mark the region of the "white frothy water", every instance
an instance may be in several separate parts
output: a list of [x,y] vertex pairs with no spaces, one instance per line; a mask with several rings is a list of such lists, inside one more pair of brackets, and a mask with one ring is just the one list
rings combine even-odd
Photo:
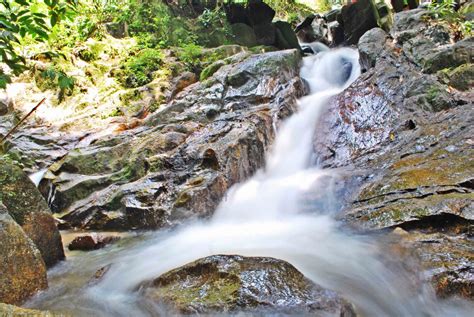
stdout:
[[340,49],[305,58],[301,73],[311,87],[311,95],[300,100],[299,111],[282,125],[277,135],[273,149],[267,159],[267,165],[249,180],[232,188],[210,221],[196,223],[171,233],[165,239],[160,235],[120,254],[99,284],[87,289],[84,302],[94,303],[97,307],[93,313],[113,316],[148,315],[149,311],[141,309],[136,289],[143,282],[153,279],[170,270],[200,258],[217,254],[237,254],[245,256],[268,256],[288,261],[317,284],[337,291],[356,306],[358,313],[364,316],[448,316],[463,315],[462,309],[440,304],[429,292],[416,291],[410,277],[401,270],[389,270],[379,256],[382,252],[379,246],[366,237],[359,237],[342,232],[331,214],[331,210],[315,213],[301,212],[301,195],[315,184],[335,175],[335,171],[310,167],[309,160],[315,125],[329,98],[351,84],[359,75],[358,53],[350,49]]
[[30,180],[34,183],[36,187],[38,187],[45,174],[47,171],[47,169],[43,169],[39,171],[31,174],[29,176]]

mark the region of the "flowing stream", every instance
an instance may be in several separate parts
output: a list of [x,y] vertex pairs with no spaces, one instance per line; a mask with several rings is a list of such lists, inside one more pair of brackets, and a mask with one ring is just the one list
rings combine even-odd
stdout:
[[[400,265],[387,263],[382,257],[386,246],[375,238],[346,233],[334,219],[337,197],[332,196],[330,182],[337,177],[337,171],[320,169],[311,164],[311,145],[316,123],[329,98],[350,85],[360,74],[357,51],[347,48],[331,51],[325,51],[315,56],[305,57],[300,75],[309,83],[311,94],[299,100],[299,111],[285,121],[279,129],[272,151],[268,154],[266,166],[247,181],[232,187],[211,220],[191,224],[174,231],[165,231],[122,239],[119,244],[81,256],[72,256],[69,260],[50,271],[50,289],[31,301],[28,306],[63,311],[86,316],[147,316],[160,313],[142,305],[136,289],[142,282],[153,279],[170,270],[200,258],[217,254],[237,254],[245,256],[266,256],[286,260],[319,285],[337,291],[356,306],[358,313],[364,316],[468,316],[468,307],[463,303],[442,302],[436,299],[428,286],[421,285]],[[109,263],[113,265],[98,284],[91,285],[87,282],[97,269]],[[316,195],[325,202],[303,209],[305,193],[316,191]]]

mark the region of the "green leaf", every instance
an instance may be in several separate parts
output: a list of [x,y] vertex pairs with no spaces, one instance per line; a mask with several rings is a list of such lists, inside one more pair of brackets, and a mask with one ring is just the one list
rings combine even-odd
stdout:
[[33,13],[33,15],[39,18],[47,18],[47,15],[46,15],[42,13]]
[[7,85],[7,84],[11,83],[11,80],[10,76],[6,75],[7,74],[0,73],[0,88],[5,89]]
[[74,88],[74,84],[75,82],[73,78],[66,75],[62,75],[62,73],[58,78],[58,85],[61,90],[72,89]]
[[56,12],[52,12],[51,14],[50,21],[52,27],[53,25],[53,27],[57,24],[58,20],[58,14]]
[[28,3],[28,1],[24,0],[15,0],[15,2],[21,5],[27,6],[31,4]]

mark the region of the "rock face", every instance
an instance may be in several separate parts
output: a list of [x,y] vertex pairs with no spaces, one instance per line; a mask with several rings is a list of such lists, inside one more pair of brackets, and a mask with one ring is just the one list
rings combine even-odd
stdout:
[[[47,288],[46,268],[40,253],[33,242],[27,236],[20,226],[16,223],[8,213],[4,206],[0,202],[0,298],[0,302],[11,304],[19,304],[38,291]],[[0,306],[0,316],[5,314]]]
[[218,255],[205,258],[168,272],[142,287],[142,294],[147,300],[166,305],[177,313],[191,314],[244,311],[268,314],[285,314],[304,315],[308,314],[317,315],[354,316],[351,307],[334,292],[323,289],[308,280],[289,263],[271,258],[251,258],[247,257]]
[[61,238],[53,217],[44,199],[36,187],[20,168],[6,160],[0,159],[0,199],[7,208],[10,215],[22,228],[26,234],[34,243],[40,252],[47,266],[50,267],[64,258],[64,253]]
[[224,60],[224,64],[210,77],[203,81],[189,86],[179,93],[166,107],[162,108],[147,119],[146,125],[103,138],[89,139],[51,167],[46,177],[53,188],[53,192],[44,192],[45,197],[51,197],[51,210],[61,214],[61,219],[74,227],[90,229],[111,229],[122,230],[166,227],[190,218],[210,216],[229,186],[248,177],[264,164],[264,155],[274,136],[274,125],[294,111],[297,98],[304,94],[304,86],[299,77],[300,54],[296,49],[255,55],[245,52],[239,53]]
[[[361,62],[366,71],[350,88],[334,98],[318,127],[315,137],[315,149],[321,165],[334,167],[351,166],[355,175],[350,181],[357,183],[360,190],[353,193],[341,217],[347,222],[365,230],[375,230],[399,227],[407,230],[407,240],[426,266],[427,274],[434,282],[439,294],[444,296],[457,295],[472,297],[473,274],[467,263],[472,263],[472,253],[473,247],[469,232],[472,228],[474,217],[474,188],[473,184],[474,156],[473,137],[474,109],[472,99],[472,88],[465,91],[457,91],[447,86],[433,71],[439,67],[425,67],[438,64],[429,62],[434,55],[440,61],[445,56],[453,69],[471,62],[470,55],[453,53],[473,51],[472,41],[468,39],[448,45],[443,41],[434,39],[450,37],[450,33],[435,24],[429,26],[425,21],[426,12],[419,9],[395,14],[395,23],[390,36],[379,29],[372,29],[360,39]],[[421,54],[420,43],[424,43],[424,50]],[[421,59],[422,55],[430,58]]]

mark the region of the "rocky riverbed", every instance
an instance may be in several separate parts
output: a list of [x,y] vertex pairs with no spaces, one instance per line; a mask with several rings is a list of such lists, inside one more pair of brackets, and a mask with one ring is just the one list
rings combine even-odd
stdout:
[[[58,229],[97,231],[168,230],[191,221],[210,218],[230,187],[251,177],[264,163],[281,122],[297,110],[297,99],[310,92],[300,74],[303,54],[297,49],[268,52],[233,45],[218,48],[224,56],[205,80],[181,80],[166,104],[154,113],[135,120],[124,129],[109,131],[80,131],[74,135],[63,131],[57,126],[38,127],[32,121],[19,129],[9,141],[0,168],[0,236],[6,243],[1,246],[0,302],[19,305],[39,291],[47,288],[47,270],[65,258]],[[450,29],[429,19],[427,10],[417,9],[395,14],[391,29],[372,28],[357,41],[363,74],[347,89],[330,100],[328,108],[319,120],[313,139],[313,163],[325,169],[338,169],[342,175],[335,185],[339,209],[336,217],[347,228],[377,239],[382,235],[393,248],[387,250],[387,257],[398,257],[411,263],[432,286],[439,298],[459,297],[472,301],[474,280],[472,235],[474,215],[474,127],[473,87],[474,43],[471,37],[456,42]],[[147,301],[163,303],[169,309],[183,313],[201,313],[247,311],[316,314],[323,311],[339,316],[351,316],[358,311],[337,293],[310,282],[290,263],[270,258],[221,255],[200,259],[157,277],[141,286],[140,293]],[[0,132],[4,134],[16,120],[12,102],[4,102],[0,108]],[[37,189],[26,175],[39,167],[47,169]],[[320,193],[316,190],[305,195],[309,208],[317,209],[321,204]],[[96,254],[106,255],[108,248],[123,248],[135,245],[125,238],[118,246],[107,246]],[[99,267],[88,267],[89,277],[82,276],[82,287]],[[1,304],[0,311],[9,313],[18,308]],[[88,257],[87,253],[77,252],[70,257]],[[102,260],[92,265],[105,265]]]

